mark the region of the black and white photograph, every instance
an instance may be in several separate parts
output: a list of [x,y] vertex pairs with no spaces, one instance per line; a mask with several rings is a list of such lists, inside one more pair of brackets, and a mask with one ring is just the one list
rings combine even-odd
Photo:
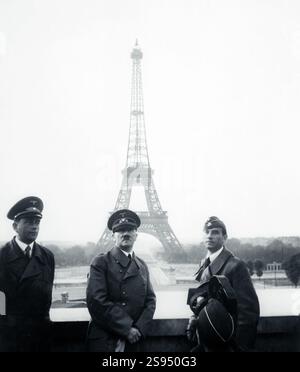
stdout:
[[[134,369],[141,365],[153,367],[196,367],[202,352],[300,352],[300,219],[298,215],[300,200],[300,1],[293,0],[0,0],[0,352],[66,352],[105,353],[101,367],[124,367]],[[135,357],[119,357],[129,352]]]

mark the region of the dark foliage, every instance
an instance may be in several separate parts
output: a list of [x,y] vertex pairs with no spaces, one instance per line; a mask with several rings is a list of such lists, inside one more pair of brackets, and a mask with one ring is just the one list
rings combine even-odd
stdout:
[[296,287],[298,286],[300,278],[300,254],[297,254],[291,257],[285,262],[284,262],[283,266],[285,270],[286,274],[289,279],[295,286]]

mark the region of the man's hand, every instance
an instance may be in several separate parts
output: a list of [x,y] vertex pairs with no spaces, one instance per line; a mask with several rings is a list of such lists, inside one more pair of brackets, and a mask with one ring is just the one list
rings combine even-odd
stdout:
[[6,315],[6,300],[5,293],[4,293],[0,291],[0,315]]
[[129,331],[129,334],[127,336],[127,340],[132,344],[137,342],[141,338],[141,334],[139,330],[136,328],[132,327]]
[[196,315],[192,315],[189,320],[189,322],[187,326],[186,333],[187,337],[190,342],[194,342],[196,339],[196,328],[197,320],[195,316]]

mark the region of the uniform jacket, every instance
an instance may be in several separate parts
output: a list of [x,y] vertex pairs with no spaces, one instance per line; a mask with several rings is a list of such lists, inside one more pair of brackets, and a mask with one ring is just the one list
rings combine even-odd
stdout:
[[38,334],[38,326],[44,322],[49,320],[49,312],[52,300],[52,289],[54,277],[54,256],[49,250],[34,242],[31,260],[29,262],[21,249],[13,239],[0,249],[0,291],[4,292],[6,299],[6,311],[7,317],[2,317],[0,324],[1,329],[5,328],[9,334],[15,333],[15,343],[18,338],[18,334],[26,332],[30,329],[36,328],[35,336]]
[[145,337],[155,311],[156,303],[156,297],[149,278],[149,272],[146,263],[134,255],[131,262],[125,254],[121,252],[119,248],[115,247],[109,252],[95,257],[91,265],[87,289],[87,305],[92,319],[89,326],[88,335],[88,339],[98,339],[103,351],[113,351],[119,338],[125,339],[129,331],[132,326],[138,328],[142,335]]
[[201,285],[209,280],[213,275],[223,275],[227,277],[236,294],[238,311],[237,340],[237,344],[243,348],[253,348],[256,335],[256,330],[260,311],[258,298],[252,283],[252,281],[245,263],[235,256],[224,247],[221,253],[209,266],[204,269],[203,265],[205,260],[202,260],[196,278],[200,283]]

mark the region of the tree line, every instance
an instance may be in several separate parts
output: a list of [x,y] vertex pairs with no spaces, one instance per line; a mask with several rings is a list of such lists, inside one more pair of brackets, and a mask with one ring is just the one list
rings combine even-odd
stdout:
[[[226,241],[226,247],[238,257],[246,262],[251,260],[252,261],[258,260],[263,261],[264,267],[269,263],[276,262],[283,263],[295,254],[300,253],[300,246],[296,247],[291,244],[287,244],[278,239],[275,239],[268,244],[263,246],[261,245],[253,245],[249,243],[242,243],[239,239],[231,238]],[[186,256],[187,262],[194,263],[199,262],[206,255],[207,251],[203,243],[195,245],[189,245],[185,247]]]
[[[242,260],[246,261],[261,261],[263,264],[263,268],[265,268],[266,264],[274,262],[284,263],[292,256],[300,252],[300,247],[296,247],[291,244],[286,244],[278,239],[273,240],[270,244],[264,246],[258,245],[253,245],[248,243],[244,244],[239,240],[235,238],[227,239],[226,247]],[[66,249],[53,244],[47,245],[45,246],[54,253],[57,266],[74,266],[90,264],[91,260],[100,252],[94,242],[89,242],[83,245],[78,244]],[[203,243],[188,245],[184,246],[184,254],[178,254],[170,252],[167,254],[164,252],[160,253],[160,258],[164,259],[169,262],[178,263],[199,263],[201,259],[206,256],[207,251]]]
[[[259,277],[263,275],[263,271],[268,263],[277,262],[282,263],[282,267],[286,272],[287,276],[292,283],[297,286],[300,280],[300,247],[296,247],[291,244],[284,243],[280,240],[276,239],[264,246],[260,245],[253,245],[249,243],[243,243],[235,237],[227,240],[226,247],[246,263],[250,274],[256,273]],[[54,254],[57,267],[90,265],[91,261],[100,252],[95,243],[89,242],[84,245],[75,245],[65,250],[54,244],[46,245]],[[163,259],[171,263],[199,263],[201,259],[205,257],[207,252],[204,243],[184,246],[184,253],[179,255],[171,252],[167,252],[160,253],[159,258]]]
[[[258,277],[261,277],[266,266],[269,263],[277,262],[282,264],[282,269],[284,269],[288,278],[295,287],[299,284],[300,278],[300,247],[294,246],[292,244],[283,242],[279,239],[275,239],[268,244],[263,246],[261,245],[253,245],[249,243],[242,243],[239,239],[233,238],[227,240],[226,247],[246,263],[251,277],[255,272]],[[198,262],[206,255],[207,251],[203,243],[198,244],[200,245],[191,245],[186,248],[186,256],[188,262]]]
[[55,258],[56,267],[80,266],[86,265],[90,264],[94,256],[98,255],[97,254],[96,244],[91,242],[86,243],[88,244],[82,245],[78,244],[73,246],[69,248],[62,248],[57,245],[53,244],[45,244],[46,247],[54,254]]

